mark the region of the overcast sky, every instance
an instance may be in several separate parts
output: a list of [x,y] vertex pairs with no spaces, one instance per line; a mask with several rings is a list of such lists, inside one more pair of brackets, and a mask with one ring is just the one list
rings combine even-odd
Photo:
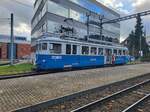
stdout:
[[[35,0],[0,0],[0,18],[7,18],[9,17],[11,12],[13,12],[15,17],[15,35],[26,36],[30,39],[31,25],[30,26],[32,15],[33,17],[33,9],[32,7]],[[117,10],[119,11],[122,16],[146,10],[149,10],[150,8],[150,0],[96,0],[103,3],[107,6],[112,7]],[[135,19],[131,20],[129,20],[127,21],[121,22],[121,38],[122,40],[127,37],[129,33],[134,27],[135,23]],[[1,19],[0,22],[0,34],[10,34],[10,24],[7,22],[3,22]],[[150,16],[145,16],[147,17],[143,17],[144,25],[146,28],[147,32],[150,32]],[[21,3],[26,4],[25,6],[23,5],[18,4],[16,1],[23,2]],[[149,36],[150,34],[150,33],[148,34]]]

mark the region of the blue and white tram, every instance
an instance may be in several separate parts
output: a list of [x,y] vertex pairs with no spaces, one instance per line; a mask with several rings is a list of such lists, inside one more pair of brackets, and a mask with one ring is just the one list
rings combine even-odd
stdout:
[[99,66],[103,66],[107,64],[125,64],[129,61],[128,50],[126,47],[116,46],[112,46],[96,44],[91,42],[80,41],[72,40],[67,40],[59,38],[53,37],[45,37],[38,40],[37,39],[36,62],[37,69],[42,70],[62,69],[69,68],[79,68],[86,67]]

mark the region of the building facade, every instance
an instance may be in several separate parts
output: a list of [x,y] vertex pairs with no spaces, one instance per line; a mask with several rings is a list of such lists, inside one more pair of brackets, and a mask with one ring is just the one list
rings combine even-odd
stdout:
[[146,39],[147,42],[150,47],[150,36],[147,36]]
[[150,50],[150,36],[147,36],[146,39],[147,43],[149,46],[149,52]]
[[[104,21],[107,21],[113,19],[118,18],[121,16],[119,14],[105,6],[95,0],[36,0],[34,6],[34,12],[35,12],[31,23],[32,25],[32,32],[31,32],[33,40],[39,37],[44,33],[63,33],[65,29],[70,29],[69,31],[74,35],[79,38],[83,38],[88,35],[87,34],[87,15],[90,15],[88,20],[94,20],[92,21],[100,22],[100,16],[104,16]],[[113,23],[111,24],[107,24],[103,25],[102,37],[106,39],[120,40],[120,23]],[[89,35],[100,35],[100,27],[90,24],[89,27]],[[71,34],[67,32],[68,36],[69,35]]]
[[[29,57],[31,54],[31,43],[27,41],[26,37],[22,37],[16,36],[14,40],[14,59],[22,59],[26,57]],[[0,59],[4,59],[5,60],[10,59],[11,50],[10,37],[6,35],[0,35]]]

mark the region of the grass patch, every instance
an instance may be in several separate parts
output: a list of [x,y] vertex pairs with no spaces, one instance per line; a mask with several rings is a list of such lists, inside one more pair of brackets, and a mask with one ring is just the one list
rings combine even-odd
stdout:
[[129,62],[127,63],[128,65],[141,64],[142,62],[138,60],[134,60],[136,61]]
[[11,66],[10,65],[8,66],[0,66],[0,75],[6,75],[15,74],[22,73],[31,72],[32,70],[35,66],[32,64],[27,63],[23,64],[19,64]]

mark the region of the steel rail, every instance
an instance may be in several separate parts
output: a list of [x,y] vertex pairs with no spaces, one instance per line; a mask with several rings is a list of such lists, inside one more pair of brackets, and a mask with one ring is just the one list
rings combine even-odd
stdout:
[[36,76],[45,74],[49,74],[51,72],[29,72],[25,73],[14,74],[8,75],[2,75],[0,76],[0,80],[12,79],[17,78],[27,77],[32,76]]
[[121,112],[130,112],[134,110],[136,108],[142,103],[149,98],[150,98],[150,94],[145,95],[143,98],[142,98],[130,106]]
[[145,81],[130,87],[115,93],[111,95],[107,96],[103,98],[90,103],[81,107],[71,111],[72,112],[81,112],[87,110],[87,109],[92,107],[98,104],[103,104],[103,103],[112,99],[114,99],[114,97],[118,97],[116,96],[121,95],[134,90],[141,86],[146,84],[150,82],[150,79],[149,79]]

